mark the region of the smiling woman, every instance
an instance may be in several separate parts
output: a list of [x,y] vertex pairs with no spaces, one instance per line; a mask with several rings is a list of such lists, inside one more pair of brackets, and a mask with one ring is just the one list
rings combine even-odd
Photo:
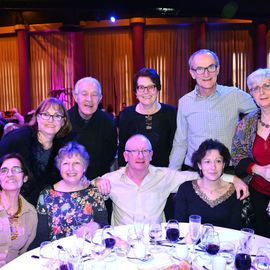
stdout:
[[28,247],[35,237],[37,224],[37,214],[35,208],[24,199],[20,194],[20,192],[23,186],[28,180],[28,174],[29,172],[21,156],[17,154],[7,154],[0,161],[0,222],[1,226],[0,235],[0,267],[20,255],[26,251]]
[[28,201],[34,205],[36,204],[39,193],[44,187],[52,182],[55,183],[59,178],[57,170],[54,165],[54,159],[59,149],[63,144],[63,138],[69,133],[71,126],[67,112],[61,101],[55,98],[48,98],[41,102],[35,111],[31,124],[20,128],[11,132],[0,141],[0,157],[8,153],[15,152],[20,154],[24,159],[31,172],[30,176],[33,181],[33,183],[28,192],[25,191],[23,194]]
[[107,213],[103,199],[96,189],[90,186],[90,182],[85,176],[85,171],[89,164],[89,155],[83,146],[73,141],[60,149],[56,158],[56,165],[63,179],[52,186],[45,188],[40,194],[37,206],[38,216],[39,220],[36,239],[31,247],[37,247],[42,242],[48,240],[54,240],[71,235],[76,231],[92,234],[101,226],[108,223],[107,218]]

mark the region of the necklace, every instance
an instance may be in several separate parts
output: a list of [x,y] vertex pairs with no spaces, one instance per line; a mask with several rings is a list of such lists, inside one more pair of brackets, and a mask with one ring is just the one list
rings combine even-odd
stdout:
[[[13,214],[9,213],[5,208],[6,213],[7,213],[10,226],[10,230],[11,240],[15,240],[18,237],[19,233],[19,214],[21,213],[22,207],[22,201],[20,197],[18,199],[18,209],[15,214],[11,215]],[[1,195],[0,197],[0,204],[1,202]]]
[[270,126],[270,124],[267,124],[262,121],[260,117],[259,122],[261,123],[262,127],[269,128]]

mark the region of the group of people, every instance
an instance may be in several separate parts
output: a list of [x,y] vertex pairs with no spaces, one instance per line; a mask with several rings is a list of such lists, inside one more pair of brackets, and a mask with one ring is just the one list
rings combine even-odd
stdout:
[[[125,108],[119,115],[119,137],[112,117],[98,108],[102,95],[100,83],[94,78],[90,77],[83,78],[75,84],[73,95],[76,104],[68,111],[59,99],[49,98],[41,102],[35,111],[29,124],[12,131],[0,140],[0,222],[5,225],[8,240],[5,251],[0,250],[0,263],[4,264],[30,248],[38,246],[41,241],[58,239],[83,229],[92,233],[98,228],[110,223],[116,225],[132,223],[135,216],[143,214],[149,218],[165,222],[164,208],[171,193],[176,193],[173,204],[167,205],[167,219],[172,216],[181,221],[187,221],[190,214],[198,214],[202,216],[202,221],[225,227],[241,228],[242,200],[249,195],[248,185],[254,214],[254,226],[256,233],[270,237],[270,219],[266,209],[269,205],[270,197],[270,138],[270,69],[260,69],[252,73],[248,78],[247,82],[251,95],[235,87],[224,86],[217,84],[220,65],[217,55],[212,51],[203,49],[196,52],[189,59],[190,73],[196,84],[195,89],[179,99],[178,109],[158,101],[161,85],[159,76],[154,69],[144,68],[134,75],[134,92],[138,100],[137,104]],[[117,155],[120,169],[110,172],[111,165]],[[108,195],[112,203],[112,215],[110,218],[110,206],[102,195]],[[32,220],[32,227],[24,228],[26,220]],[[223,173],[227,171],[233,172],[234,166],[236,176]],[[239,123],[239,116],[247,114]],[[247,185],[238,178],[246,180]]]

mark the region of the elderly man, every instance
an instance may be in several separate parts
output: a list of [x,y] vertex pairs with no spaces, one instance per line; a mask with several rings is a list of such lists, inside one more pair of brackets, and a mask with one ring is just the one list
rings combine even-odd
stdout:
[[93,179],[105,173],[110,171],[110,166],[115,157],[117,146],[117,132],[113,121],[108,114],[98,109],[98,106],[102,98],[102,95],[100,83],[94,78],[90,77],[86,77],[79,80],[75,85],[73,95],[76,103],[68,112],[72,126],[72,131],[70,136],[68,139],[76,140],[80,144],[84,145],[90,156],[90,165],[86,172],[87,179]]
[[[148,219],[165,220],[163,212],[166,201],[170,193],[177,191],[179,186],[184,182],[188,180],[198,179],[198,174],[194,172],[184,171],[181,172],[162,167],[153,167],[150,163],[153,153],[150,141],[143,135],[138,134],[131,137],[126,143],[124,154],[125,161],[128,162],[126,166],[114,172],[106,174],[100,179],[95,182],[101,193],[105,195],[109,193],[109,196],[113,202],[112,223],[114,225],[128,224],[133,223],[133,217],[144,214]],[[247,186],[239,179],[235,177],[234,182],[238,191],[238,199],[240,196],[240,188],[245,193],[243,197],[247,195]],[[226,175],[227,180],[233,180],[233,176]],[[224,181],[225,176],[222,177]]]
[[229,149],[231,149],[233,135],[239,119],[239,115],[248,113],[255,109],[256,106],[250,95],[236,87],[230,87],[217,84],[217,79],[220,69],[219,59],[215,53],[209,50],[203,49],[192,54],[189,60],[190,73],[192,77],[197,83],[195,89],[181,98],[178,105],[177,124],[177,128],[174,139],[173,146],[170,156],[170,162],[169,167],[175,169],[181,169],[182,165],[185,164],[184,168],[188,168],[188,166],[192,166],[191,158],[193,153],[203,141],[210,138],[219,140]]

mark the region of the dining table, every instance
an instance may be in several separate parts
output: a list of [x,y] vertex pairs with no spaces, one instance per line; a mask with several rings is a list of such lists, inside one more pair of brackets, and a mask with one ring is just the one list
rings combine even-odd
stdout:
[[[178,242],[172,248],[170,243],[166,241],[166,223],[162,223],[162,241],[158,252],[151,253],[152,244],[150,244],[148,233],[149,227],[146,225],[144,229],[144,237],[143,241],[146,246],[147,254],[151,254],[150,259],[145,261],[133,259],[128,259],[134,257],[132,246],[129,250],[127,256],[118,256],[115,254],[113,260],[107,260],[106,257],[99,259],[94,258],[91,255],[91,242],[87,241],[83,252],[90,255],[88,258],[86,255],[83,264],[83,270],[91,269],[96,270],[119,270],[124,269],[133,270],[160,270],[165,269],[173,264],[179,264],[174,255],[174,249]],[[36,270],[49,269],[56,270],[55,266],[48,267],[40,257],[40,248],[36,248],[25,253],[18,257],[1,268],[1,270],[15,270],[19,269]],[[223,241],[234,243],[233,244],[237,247],[242,236],[241,231],[237,230],[220,227],[213,227],[218,232],[221,243]],[[254,235],[252,240],[251,251],[251,256],[253,260],[259,247],[270,247],[270,239],[258,235]],[[70,236],[52,242],[51,257],[55,258],[57,251],[57,246],[66,249],[73,246],[74,236]],[[125,242],[129,242],[129,234],[134,225],[129,225],[115,226],[113,234]],[[178,244],[185,245],[185,243],[190,251],[192,245],[190,243],[186,244],[188,231],[189,231],[189,224],[180,222],[179,225],[180,235],[183,240]],[[204,270],[214,270],[211,263],[200,262],[200,260],[197,260],[196,265],[193,269]],[[195,252],[193,259],[206,252],[195,247]],[[226,265],[226,270],[230,270],[234,269],[234,263]]]

